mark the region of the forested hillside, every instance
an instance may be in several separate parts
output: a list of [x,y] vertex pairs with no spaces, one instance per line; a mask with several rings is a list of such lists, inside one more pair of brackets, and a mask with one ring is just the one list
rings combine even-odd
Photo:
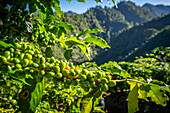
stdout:
[[129,56],[127,56],[124,60],[128,61],[132,61],[136,58],[134,57],[145,56],[145,54],[149,53],[154,49],[157,47],[170,47],[170,25],[168,25],[159,32],[154,35],[153,35],[150,37],[149,38],[143,45],[142,43],[142,46],[137,49],[136,50],[129,54]]
[[141,7],[144,8],[146,10],[147,10],[152,13],[152,15],[156,16],[155,17],[164,15],[170,13],[170,6],[158,5],[155,6],[151,4],[145,4]]
[[86,13],[79,15],[80,14],[70,13],[72,12],[65,13],[65,19],[62,21],[65,21],[75,26],[76,31],[80,32],[81,31],[84,29],[99,29],[105,31],[105,33],[103,33],[97,34],[101,37],[102,37],[108,41],[111,39],[111,35],[115,35],[113,34],[115,33],[123,29],[123,28],[127,28],[131,26],[129,22],[125,20],[125,16],[119,11],[113,8],[106,8],[108,7],[103,8],[99,6],[97,6],[97,7],[89,9]]
[[118,4],[118,8],[113,7],[111,8],[106,7],[102,8],[101,6],[96,6],[95,8],[91,8],[86,12],[82,14],[77,14],[73,12],[69,11],[70,12],[65,13],[65,19],[62,21],[65,21],[75,26],[76,30],[76,31],[80,32],[84,29],[92,28],[90,29],[100,29],[105,31],[105,33],[99,34],[98,34],[99,36],[104,38],[105,39],[109,42],[110,42],[110,40],[114,34],[122,30],[123,29],[131,27],[136,24],[137,24],[151,20],[151,19],[155,17],[148,11],[144,9],[141,7],[137,6],[133,3],[129,1],[130,2],[127,2],[123,1],[125,2],[121,2]]
[[[150,41],[150,39],[151,35],[154,40],[154,42],[158,42],[159,44],[159,46],[164,46],[164,42],[169,42],[170,40],[169,35],[164,33],[163,30],[161,33],[161,31],[165,26],[170,25],[170,14],[160,18],[162,17],[154,19],[151,21],[135,26],[130,29],[125,30],[117,36],[111,39],[111,49],[107,50],[109,51],[104,52],[97,57],[96,57],[95,61],[100,64],[101,63],[107,62],[110,59],[118,61],[121,61],[133,51],[137,50],[137,48],[140,48],[146,41]],[[154,38],[154,34],[157,37],[162,38],[160,39],[165,41],[160,41],[156,39],[158,38]],[[139,55],[143,55],[143,51],[139,52],[138,56]],[[169,43],[165,45],[170,47],[170,43]],[[160,34],[157,36],[158,32]],[[151,46],[155,45],[152,43],[153,45],[149,45]],[[168,31],[166,30],[165,30],[166,32]]]
[[141,7],[137,6],[133,3],[129,1],[128,2],[124,1],[122,3],[121,1],[118,5],[118,9],[117,10],[121,12],[125,17],[125,18],[128,22],[137,23],[145,22],[152,19],[153,17],[153,15],[149,11],[144,9]]

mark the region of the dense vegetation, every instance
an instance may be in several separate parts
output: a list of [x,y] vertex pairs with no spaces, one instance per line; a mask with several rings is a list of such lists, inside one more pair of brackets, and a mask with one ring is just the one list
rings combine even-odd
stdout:
[[158,5],[155,6],[151,4],[146,3],[148,4],[145,4],[141,7],[144,8],[146,10],[147,10],[152,13],[152,15],[156,16],[154,17],[161,16],[165,15],[169,13],[170,13],[170,6]]
[[[79,112],[83,113],[98,112],[105,112],[101,109],[105,106],[98,106],[100,99],[109,92],[114,93],[122,90],[127,92],[127,106],[128,110],[125,112],[133,113],[139,111],[141,99],[149,102],[153,102],[159,105],[166,106],[169,99],[169,95],[170,91],[169,86],[169,64],[166,59],[169,58],[169,49],[155,50],[152,56],[156,55],[155,58],[138,59],[134,62],[135,64],[121,62],[119,63],[111,61],[102,65],[98,65],[94,62],[86,62],[80,65],[74,65],[72,62],[68,62],[75,48],[79,48],[90,61],[91,49],[95,46],[93,45],[104,48],[111,48],[103,38],[94,35],[94,33],[103,33],[104,31],[100,29],[86,29],[79,32],[75,32],[74,27],[63,20],[64,14],[60,9],[60,4],[59,0],[48,0],[48,2],[39,0],[27,0],[23,1],[9,0],[2,0],[0,3],[0,15],[2,15],[0,18],[1,23],[0,28],[0,89],[0,112],[19,112],[26,113],[53,112],[51,113],[60,112]],[[57,56],[63,55],[66,60],[55,59],[54,55],[56,50],[55,46],[61,49]],[[161,59],[162,52],[165,52],[162,61],[158,61],[157,58]],[[39,11],[40,18],[34,15],[37,10]],[[53,14],[52,8],[55,8],[56,15]],[[85,0],[76,0],[79,2],[85,2]],[[144,73],[140,73],[142,67],[144,71]],[[96,11],[102,11],[100,7]],[[94,0],[97,2],[102,2],[99,0]],[[140,67],[135,67],[137,63]],[[111,1],[115,4],[115,0]],[[112,19],[108,14],[108,18]],[[165,30],[169,30],[168,26]],[[155,73],[155,77],[151,75]],[[66,1],[71,2],[71,0]]]
[[[170,14],[163,17],[156,18],[151,21],[141,24],[140,24],[129,29],[125,30],[117,35],[118,36],[113,37],[111,41],[111,49],[103,53],[97,57],[96,58],[96,62],[99,64],[106,62],[112,59],[113,60],[119,61],[124,60],[134,60],[136,54],[136,56],[139,56],[144,55],[152,50],[157,47],[165,46],[166,47],[170,46],[170,41],[169,36],[170,38],[169,30],[170,20],[169,22],[170,16]],[[130,55],[133,53],[135,55]],[[136,52],[138,49],[138,53]],[[107,54],[105,53],[108,52]]]
[[[148,82],[157,83],[160,85],[161,85],[165,84],[163,82],[170,84],[170,65],[169,67],[170,61],[170,48],[168,47],[160,47],[162,48],[157,48],[153,50],[150,54],[146,54],[146,56],[144,57],[136,57],[136,59],[132,62],[128,62],[122,61],[118,63],[122,68],[128,71],[131,75],[131,76],[138,77],[139,80],[141,76],[148,80]],[[114,88],[114,93],[111,93],[111,95],[107,97],[106,98],[106,106],[109,112],[116,112],[118,111],[122,113],[127,113],[127,109],[128,110],[126,105],[127,103],[127,90],[124,90],[129,86],[126,84],[118,84],[119,87]],[[170,112],[170,103],[169,101],[166,107],[159,106],[154,103],[147,103],[147,101],[139,100],[139,107],[140,111],[137,113],[145,113],[143,112],[150,113],[157,113],[164,112],[166,113]],[[159,79],[159,83],[158,81]]]

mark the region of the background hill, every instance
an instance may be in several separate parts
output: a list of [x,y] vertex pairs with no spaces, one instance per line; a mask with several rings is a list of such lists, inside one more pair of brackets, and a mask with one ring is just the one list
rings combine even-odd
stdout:
[[[98,55],[95,59],[95,61],[99,64],[109,61],[110,59],[113,60],[118,61],[125,60],[125,56],[126,58],[132,51],[136,51],[136,50],[144,45],[144,43],[148,41],[148,42],[152,40],[150,39],[153,38],[154,42],[146,44],[148,45],[149,44],[153,44],[149,46],[155,46],[154,41],[155,43],[159,43],[159,46],[170,46],[170,43],[165,44],[165,42],[170,42],[170,37],[168,33],[167,33],[169,30],[165,30],[164,27],[167,27],[165,26],[170,25],[170,14],[163,17],[161,17],[154,19],[151,21],[144,23],[141,24],[137,26],[135,26],[129,29],[127,29],[120,33],[111,40],[111,49],[108,50],[99,54]],[[139,51],[138,49],[138,54],[136,55],[143,55],[144,51],[142,49],[141,51],[142,47]],[[133,59],[135,56],[131,57],[128,57]],[[160,38],[164,41],[159,41],[160,39]],[[166,35],[165,36],[165,31],[166,31]],[[154,37],[159,37],[159,39],[157,38]],[[164,29],[163,31],[161,30]]]
[[149,36],[149,41],[148,39],[145,43],[141,44],[143,45],[131,53],[126,57],[125,58],[124,60],[127,61],[131,61],[135,60],[135,57],[144,56],[147,54],[145,53],[150,53],[151,51],[157,47],[170,47],[170,25],[169,25],[165,27],[159,32],[154,35],[153,34],[150,38]]
[[137,6],[133,3],[129,1],[128,2],[124,1],[123,1],[119,3],[118,6],[117,10],[121,12],[125,17],[125,19],[129,22],[133,22],[135,25],[136,21],[138,23],[145,22],[152,19],[153,17],[152,13],[149,11],[144,9],[144,8]]
[[79,32],[85,29],[89,29],[87,28],[94,29],[100,29],[105,31],[107,33],[96,34],[98,35],[101,37],[102,37],[109,42],[110,42],[110,40],[115,33],[119,32],[123,29],[129,28],[137,24],[148,21],[154,18],[154,17],[151,12],[142,8],[142,7],[137,6],[133,3],[129,1],[127,2],[123,1],[118,4],[118,8],[113,7],[111,8],[106,7],[102,8],[101,6],[96,6],[95,8],[91,8],[86,12],[83,14],[77,14],[73,12],[69,11],[70,12],[65,13],[65,18],[63,21],[67,22],[71,24],[75,27],[77,32]]
[[154,17],[165,15],[169,13],[170,13],[170,6],[158,5],[155,6],[151,4],[145,4],[141,7],[144,9],[150,12],[151,14],[152,12],[152,15],[156,16]]

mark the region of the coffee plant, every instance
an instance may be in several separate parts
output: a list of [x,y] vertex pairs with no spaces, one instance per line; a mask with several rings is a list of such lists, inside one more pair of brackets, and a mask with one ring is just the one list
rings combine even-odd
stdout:
[[[104,112],[97,106],[104,92],[109,92],[111,88],[117,87],[117,83],[127,83],[130,87],[128,98],[128,112],[133,113],[139,110],[138,105],[138,98],[148,101],[148,97],[154,102],[159,105],[166,106],[166,103],[169,99],[166,93],[170,91],[170,90],[167,84],[159,85],[145,80],[143,76],[138,76],[136,77],[132,76],[115,62],[109,62],[99,66],[94,63],[84,63],[81,65],[75,65],[71,62],[68,62],[72,52],[73,46],[78,46],[89,59],[92,44],[105,48],[110,48],[106,41],[100,37],[89,35],[92,33],[105,32],[97,29],[87,29],[76,35],[68,35],[68,32],[76,34],[72,25],[61,21],[61,18],[64,18],[64,14],[61,10],[59,0],[50,0],[46,1],[42,0],[26,0],[22,1],[18,0],[0,0],[0,20],[2,24],[0,26],[0,86],[1,90],[0,97],[0,112],[17,112],[30,113],[34,112],[38,113],[45,112],[79,112],[83,113],[98,112]],[[59,60],[54,58],[53,55],[52,46],[56,45],[59,44],[64,48],[64,55],[67,60]],[[31,16],[37,11],[41,14],[40,18]],[[40,47],[46,47],[45,53],[42,53]],[[76,0],[79,2],[85,2],[85,0]],[[102,2],[102,0],[94,0],[97,2]],[[56,16],[52,13],[54,8]],[[111,1],[115,4],[114,0]],[[72,0],[66,0],[69,2]]]

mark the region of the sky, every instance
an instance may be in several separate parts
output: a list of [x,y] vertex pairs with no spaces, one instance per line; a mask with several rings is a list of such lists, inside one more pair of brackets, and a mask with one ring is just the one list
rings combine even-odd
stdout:
[[[99,5],[103,7],[105,6],[109,7],[113,7],[114,6],[113,3],[108,4],[107,0],[103,0],[103,3],[96,3],[95,0],[85,0],[86,2],[85,4],[80,2],[77,2],[77,0],[71,0],[70,4],[68,1],[64,0],[60,0],[60,4],[61,10],[65,12],[72,11],[80,14],[85,12],[92,7],[96,7],[94,6]],[[129,0],[135,3],[136,5],[141,6],[146,3],[149,3],[155,5],[161,4],[166,5],[170,5],[170,0]],[[117,5],[120,1],[130,1],[128,0],[116,0]],[[111,3],[112,0],[110,0]]]

